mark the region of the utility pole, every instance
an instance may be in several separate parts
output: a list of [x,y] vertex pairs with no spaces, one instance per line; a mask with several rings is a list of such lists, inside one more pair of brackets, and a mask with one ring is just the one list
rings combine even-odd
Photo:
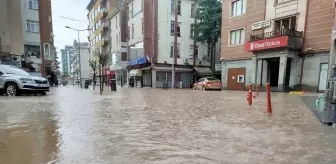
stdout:
[[80,50],[81,52],[80,41],[80,32],[81,31],[77,30],[78,34],[78,49],[79,63],[79,74],[80,88],[82,88],[82,76],[81,71],[82,73],[81,66],[81,55]]
[[178,24],[178,0],[175,0],[175,5],[174,3],[175,10],[175,14],[174,12],[175,17],[174,26],[174,47],[173,51],[174,50],[172,69],[172,82],[171,87],[174,88],[175,88],[175,66],[177,63],[177,36],[178,32],[177,34]]

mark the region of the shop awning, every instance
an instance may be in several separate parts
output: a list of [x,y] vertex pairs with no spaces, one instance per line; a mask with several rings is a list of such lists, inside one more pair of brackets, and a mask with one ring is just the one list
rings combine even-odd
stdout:
[[210,68],[206,67],[194,67],[195,71],[199,74],[204,75],[212,75],[212,72]]
[[130,77],[135,76],[142,76],[142,70],[136,69],[132,70],[131,70],[129,74],[129,76],[132,76]]

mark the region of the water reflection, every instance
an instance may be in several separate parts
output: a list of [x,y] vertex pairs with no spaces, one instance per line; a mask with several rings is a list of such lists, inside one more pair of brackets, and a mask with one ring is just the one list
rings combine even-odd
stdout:
[[58,142],[57,123],[55,119],[55,116],[50,109],[53,107],[53,103],[39,103],[44,108],[37,107],[36,104],[30,103],[26,103],[25,98],[23,97],[17,99],[13,99],[6,101],[0,101],[0,105],[2,108],[0,114],[0,124],[1,128],[0,132],[0,163],[7,164],[19,164],[23,163],[28,164],[45,163],[57,159],[58,149]]

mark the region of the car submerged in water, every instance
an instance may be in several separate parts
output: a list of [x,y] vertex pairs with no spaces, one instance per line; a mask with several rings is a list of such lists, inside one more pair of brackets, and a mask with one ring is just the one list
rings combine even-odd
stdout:
[[49,91],[50,87],[48,80],[42,77],[33,76],[27,72],[19,68],[13,66],[0,64],[0,91],[3,91],[6,95],[11,96],[17,96],[21,94],[22,93],[29,93],[45,95]]

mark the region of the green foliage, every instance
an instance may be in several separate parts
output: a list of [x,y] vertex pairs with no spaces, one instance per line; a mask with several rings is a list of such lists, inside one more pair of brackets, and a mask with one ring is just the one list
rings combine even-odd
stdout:
[[211,44],[215,44],[218,40],[220,38],[221,32],[221,27],[222,9],[222,5],[220,1],[218,0],[195,0],[198,4],[198,12],[196,12],[196,17],[198,20],[195,26],[194,30],[196,37],[196,41],[201,42],[205,42]]

